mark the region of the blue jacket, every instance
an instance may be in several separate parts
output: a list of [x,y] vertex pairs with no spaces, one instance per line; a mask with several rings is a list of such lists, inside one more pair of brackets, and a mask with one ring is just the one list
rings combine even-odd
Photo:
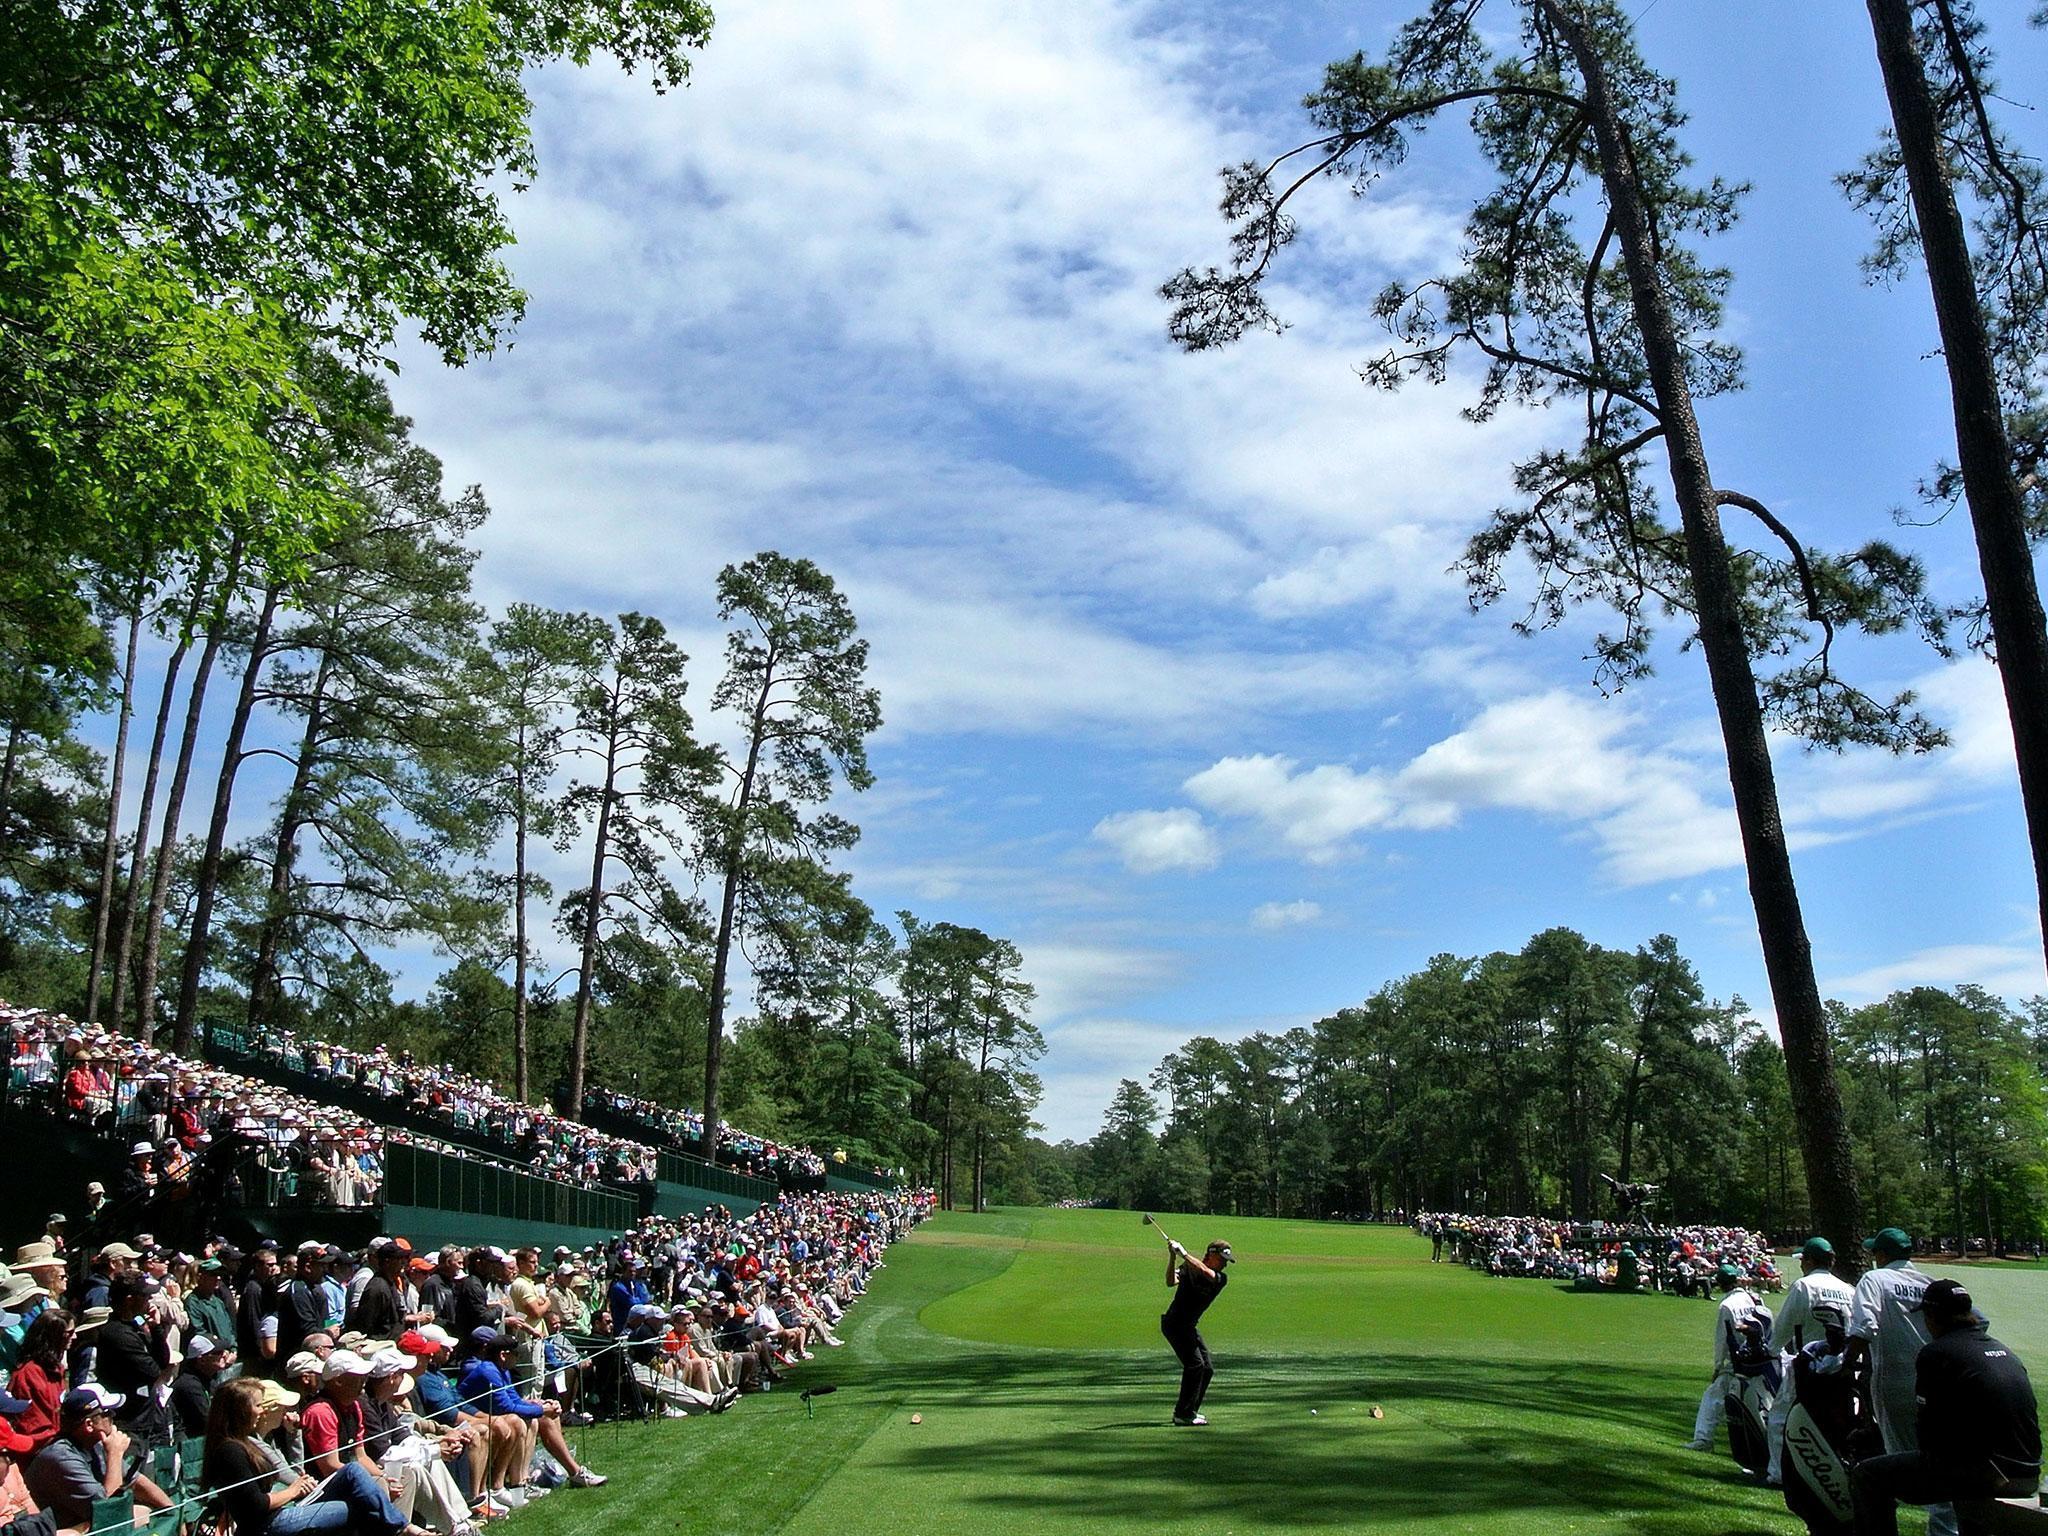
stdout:
[[542,1418],[546,1411],[541,1404],[520,1395],[515,1391],[509,1373],[491,1361],[476,1357],[464,1366],[460,1384],[461,1396],[470,1402],[473,1410],[493,1414],[511,1414],[526,1419]]
[[645,1281],[620,1278],[612,1283],[608,1290],[608,1299],[614,1333],[624,1335],[628,1330],[629,1318],[633,1306],[651,1304],[651,1297]]

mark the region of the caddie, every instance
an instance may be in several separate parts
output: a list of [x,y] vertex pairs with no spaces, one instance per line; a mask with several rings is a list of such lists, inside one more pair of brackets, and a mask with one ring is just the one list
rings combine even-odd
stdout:
[[1790,1362],[1803,1346],[1825,1335],[1824,1323],[1816,1316],[1817,1309],[1838,1313],[1840,1325],[1846,1326],[1853,1306],[1854,1288],[1834,1274],[1835,1252],[1828,1238],[1816,1235],[1806,1240],[1800,1251],[1801,1277],[1792,1282],[1774,1320],[1770,1338],[1771,1347],[1782,1357],[1782,1383],[1774,1399],[1768,1421],[1769,1441],[1768,1485],[1782,1487],[1782,1461],[1787,1420],[1797,1396]]
[[1700,1400],[1692,1439],[1681,1448],[1704,1452],[1712,1450],[1716,1432],[1726,1418],[1726,1398],[1735,1386],[1735,1366],[1729,1343],[1752,1313],[1765,1309],[1760,1299],[1743,1285],[1741,1272],[1734,1264],[1722,1263],[1715,1270],[1715,1282],[1723,1295],[1715,1314],[1712,1377]]
[[[1864,1241],[1876,1261],[1855,1286],[1849,1326],[1848,1367],[1868,1366],[1869,1401],[1888,1456],[1917,1451],[1916,1366],[1920,1351],[1932,1340],[1921,1309],[1931,1278],[1911,1263],[1912,1237],[1900,1228],[1887,1227]],[[1933,1504],[1927,1507],[1927,1536],[1957,1536],[1958,1526],[1952,1504]]]

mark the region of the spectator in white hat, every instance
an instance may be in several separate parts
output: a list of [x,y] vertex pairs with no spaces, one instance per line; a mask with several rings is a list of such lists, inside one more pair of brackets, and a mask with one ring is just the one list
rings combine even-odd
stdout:
[[205,1434],[213,1397],[222,1373],[233,1360],[233,1352],[228,1345],[197,1333],[184,1343],[184,1362],[170,1387],[170,1406],[180,1435],[188,1438]]

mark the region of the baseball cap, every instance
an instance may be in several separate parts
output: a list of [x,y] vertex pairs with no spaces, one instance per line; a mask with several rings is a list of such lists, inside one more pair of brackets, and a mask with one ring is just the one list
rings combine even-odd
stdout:
[[372,1372],[370,1362],[351,1350],[337,1349],[327,1359],[322,1369],[323,1380],[330,1382],[345,1376],[369,1376]]
[[1906,1311],[1927,1313],[1937,1317],[1950,1318],[1966,1316],[1974,1310],[1973,1298],[1965,1286],[1959,1281],[1949,1278],[1941,1278],[1933,1281],[1926,1289],[1919,1304],[1908,1307]]
[[1724,1279],[1741,1279],[1741,1271],[1733,1264],[1724,1262],[1718,1265],[1715,1272],[1718,1277]]
[[1901,1255],[1911,1255],[1913,1241],[1909,1234],[1897,1227],[1886,1227],[1864,1241],[1864,1246],[1867,1250],[1896,1252]]
[[370,1375],[381,1378],[396,1375],[404,1375],[417,1367],[418,1361],[416,1357],[397,1348],[387,1346],[369,1357]]
[[138,1260],[143,1256],[140,1251],[121,1241],[116,1241],[103,1246],[98,1252],[98,1257],[105,1259],[118,1259],[130,1261]]
[[13,1424],[4,1418],[0,1418],[0,1450],[15,1454],[21,1454],[34,1448],[34,1441],[14,1428]]
[[1835,1251],[1830,1241],[1824,1236],[1815,1235],[1807,1239],[1800,1249],[1802,1258],[1832,1257]]
[[119,1406],[126,1400],[125,1395],[112,1392],[97,1384],[87,1383],[66,1392],[60,1400],[60,1412],[67,1417],[79,1417],[102,1411],[109,1411]]
[[260,1402],[261,1408],[289,1408],[298,1404],[302,1399],[301,1394],[289,1389],[274,1381],[264,1380],[260,1382],[261,1395]]
[[184,1346],[185,1357],[189,1360],[199,1360],[217,1352],[225,1353],[228,1347],[202,1335],[194,1335]]
[[308,1372],[318,1374],[323,1371],[323,1363],[320,1357],[311,1351],[303,1350],[292,1355],[287,1361],[284,1369],[287,1376],[295,1377]]
[[442,1349],[453,1349],[457,1343],[456,1337],[437,1324],[429,1323],[421,1327],[418,1331],[420,1336],[433,1346]]

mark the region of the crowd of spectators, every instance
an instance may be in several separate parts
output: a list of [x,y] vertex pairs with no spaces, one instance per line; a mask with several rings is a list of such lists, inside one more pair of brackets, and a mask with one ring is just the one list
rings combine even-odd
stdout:
[[502,1145],[508,1158],[537,1174],[587,1185],[652,1183],[657,1177],[657,1158],[652,1146],[608,1134],[507,1095],[489,1080],[416,1061],[409,1051],[394,1052],[381,1045],[369,1051],[307,1038],[276,1027],[256,1030],[248,1045],[258,1057],[314,1078],[342,1078],[392,1104],[404,1104],[457,1130],[482,1135]]
[[1710,1299],[1715,1294],[1714,1278],[1721,1264],[1734,1265],[1745,1283],[1760,1290],[1779,1291],[1784,1284],[1767,1242],[1757,1234],[1741,1227],[1710,1225],[1592,1224],[1534,1217],[1500,1217],[1424,1212],[1414,1217],[1413,1228],[1433,1242],[1432,1258],[1463,1264],[1497,1277],[1550,1279],[1591,1286],[1619,1285]]
[[[722,1124],[717,1145],[723,1161],[739,1171],[775,1181],[787,1170],[814,1179],[827,1173],[826,1159],[808,1147],[788,1147]],[[627,1119],[644,1126],[667,1146],[695,1154],[702,1145],[703,1116],[694,1110],[680,1110],[599,1086],[588,1086],[585,1091],[586,1100],[598,1104]]]
[[931,1212],[930,1195],[903,1191],[866,1195],[790,1194],[743,1217],[716,1206],[684,1222],[651,1218],[609,1243],[585,1249],[487,1246],[419,1252],[401,1235],[380,1236],[358,1253],[310,1240],[287,1252],[271,1241],[243,1252],[221,1238],[179,1253],[146,1234],[67,1254],[61,1226],[15,1249],[0,1270],[0,1461],[9,1519],[40,1511],[58,1531],[95,1530],[95,1505],[128,1495],[137,1528],[174,1509],[173,1525],[194,1523],[202,1508],[228,1514],[237,1536],[293,1536],[306,1531],[465,1536],[559,1487],[595,1487],[606,1480],[579,1457],[575,1432],[598,1417],[679,1417],[724,1411],[840,1341],[835,1329],[883,1262],[883,1250]]

